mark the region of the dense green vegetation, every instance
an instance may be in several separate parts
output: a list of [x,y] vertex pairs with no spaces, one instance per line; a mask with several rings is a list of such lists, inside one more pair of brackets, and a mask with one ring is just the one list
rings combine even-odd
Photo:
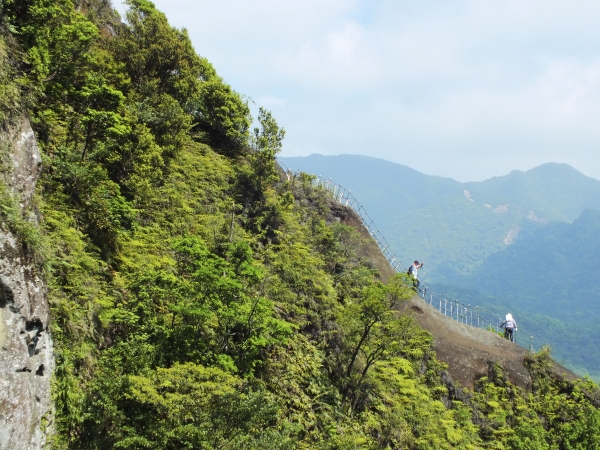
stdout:
[[[34,125],[45,161],[36,204],[42,219],[41,237],[22,232],[48,283],[57,365],[52,387],[56,411],[52,447],[58,449],[337,448],[502,448],[599,449],[599,412],[591,395],[596,387],[587,381],[572,384],[550,376],[548,352],[532,355],[528,363],[535,383],[530,393],[509,384],[497,367],[470,392],[443,380],[444,367],[431,350],[432,336],[393,308],[412,294],[402,274],[384,284],[370,262],[360,257],[364,242],[357,231],[330,219],[330,199],[323,191],[312,188],[308,174],[282,183],[274,162],[285,134],[268,111],[261,109],[254,130],[246,101],[219,77],[210,63],[196,54],[185,31],[172,28],[148,0],[130,0],[126,23],[121,23],[105,0],[3,0],[2,7],[3,50],[0,74],[6,81],[1,106],[6,121],[24,109]],[[6,201],[3,226],[29,230]]]

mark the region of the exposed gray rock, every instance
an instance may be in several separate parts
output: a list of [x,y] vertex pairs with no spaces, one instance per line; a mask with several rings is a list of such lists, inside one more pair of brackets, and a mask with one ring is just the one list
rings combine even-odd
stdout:
[[[35,269],[31,256],[20,241],[5,224],[0,223],[0,449],[44,449],[48,430],[51,425],[51,414],[50,379],[54,367],[52,342],[48,328],[49,312],[43,282]],[[0,131],[0,144],[3,150],[4,182],[16,196],[23,211],[30,205],[41,168],[41,158],[34,134],[27,119],[23,118],[14,125]]]
[[4,177],[5,183],[10,187],[12,191],[18,195],[21,201],[21,207],[25,208],[30,205],[35,189],[36,183],[41,171],[42,163],[41,156],[36,141],[34,133],[28,120],[23,118],[14,126],[12,126],[0,133],[0,141],[2,141],[2,148],[5,149],[4,162],[5,167]]

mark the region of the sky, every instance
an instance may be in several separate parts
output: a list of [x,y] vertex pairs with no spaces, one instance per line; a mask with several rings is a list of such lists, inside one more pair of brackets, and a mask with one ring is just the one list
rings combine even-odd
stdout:
[[[312,154],[362,154],[400,163],[427,174],[450,177],[460,181],[477,181],[519,170],[526,170],[547,162],[563,162],[598,180],[600,177],[600,1],[511,0],[495,1],[468,0],[422,1],[387,0],[155,0],[156,7],[165,13],[173,26],[187,29],[197,52],[208,59],[229,85],[249,98],[251,107],[263,106],[271,111],[286,132],[282,156],[302,156]],[[112,0],[121,12],[126,8],[117,0]]]

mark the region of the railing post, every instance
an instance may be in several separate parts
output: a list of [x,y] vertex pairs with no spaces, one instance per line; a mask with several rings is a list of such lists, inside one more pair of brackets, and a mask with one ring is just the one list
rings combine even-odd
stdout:
[[534,352],[534,348],[533,343],[534,336],[530,335],[530,343],[529,350],[532,352]]

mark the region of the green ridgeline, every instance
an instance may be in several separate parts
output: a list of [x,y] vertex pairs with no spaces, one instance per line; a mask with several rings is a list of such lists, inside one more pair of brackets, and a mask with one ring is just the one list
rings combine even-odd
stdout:
[[491,255],[505,248],[518,237],[521,232],[540,229],[548,222],[572,222],[587,208],[600,209],[600,181],[587,177],[566,164],[548,163],[525,172],[514,171],[507,175],[480,182],[463,183],[447,178],[426,175],[408,167],[380,159],[356,155],[342,155],[334,156],[312,155],[307,157],[284,157],[280,158],[288,167],[332,179],[350,189],[365,207],[387,239],[401,254],[402,260],[407,262],[416,258],[427,261],[428,278],[435,282],[448,282],[458,276],[470,275]]
[[384,286],[370,262],[360,257],[363,242],[356,230],[327,219],[331,202],[324,193],[311,187],[310,176],[280,183],[273,161],[285,135],[268,111],[260,110],[258,130],[249,131],[251,119],[246,101],[225,83],[206,59],[197,56],[185,31],[174,29],[148,0],[131,0],[124,25],[103,0],[4,0],[2,7],[2,49],[0,74],[6,82],[0,107],[5,121],[24,109],[32,121],[43,153],[44,167],[35,206],[42,214],[42,236],[36,236],[15,213],[9,200],[2,202],[3,225],[18,230],[47,282],[56,360],[53,388],[55,411],[53,449],[250,449],[465,448],[597,449],[600,441],[600,414],[591,395],[597,387],[587,380],[574,385],[550,376],[548,351],[527,357],[534,384],[530,393],[509,384],[498,367],[478,382],[475,393],[443,384],[444,365],[432,354],[432,336],[389,308],[412,294],[401,274]]

